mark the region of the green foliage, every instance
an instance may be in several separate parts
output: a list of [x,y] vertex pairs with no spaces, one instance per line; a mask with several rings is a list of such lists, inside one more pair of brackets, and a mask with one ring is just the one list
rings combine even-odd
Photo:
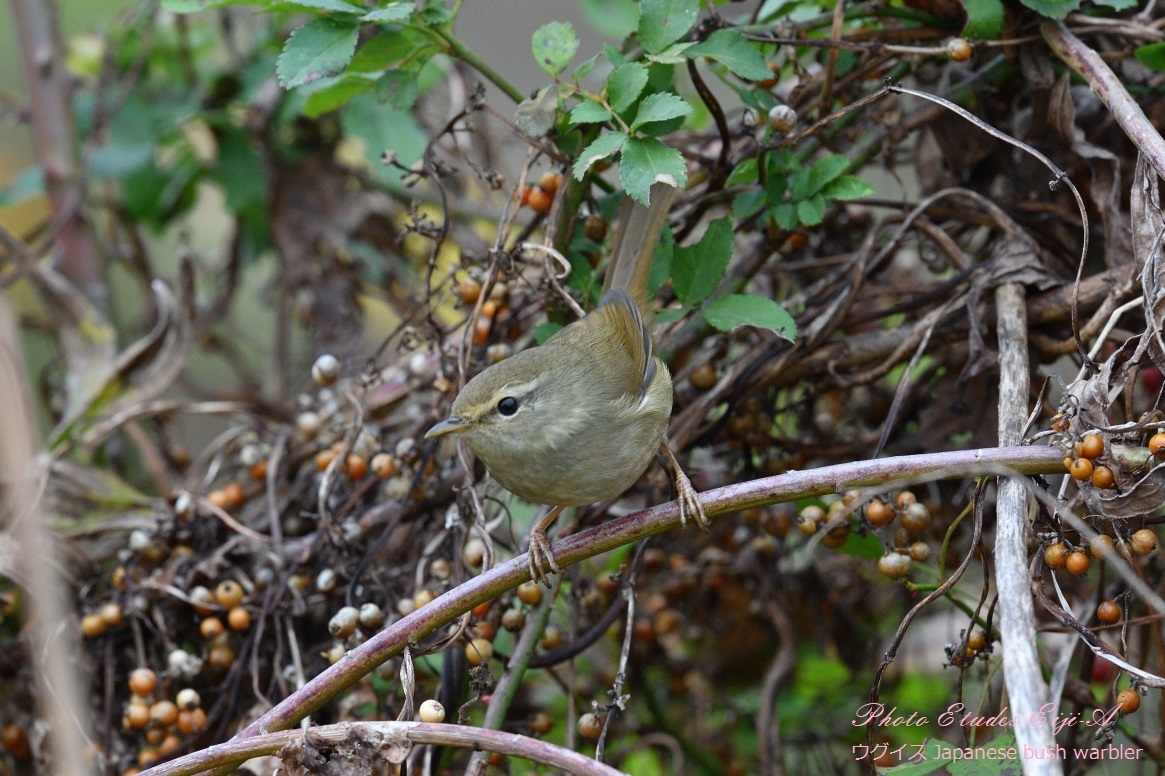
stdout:
[[704,56],[722,64],[739,77],[751,80],[759,80],[769,78],[772,74],[759,50],[740,33],[734,30],[722,29],[711,34],[706,40],[687,49],[684,53],[690,58]]
[[962,0],[964,8],[967,14],[967,21],[962,32],[963,37],[974,39],[992,40],[999,39],[1004,19],[1004,8],[1001,0]]
[[699,0],[642,0],[640,7],[640,17],[638,26],[640,42],[649,53],[657,54],[686,34],[693,26],[697,17],[700,5]]
[[[785,148],[765,156],[765,180],[760,188],[747,190],[733,202],[733,214],[738,218],[745,218],[767,209],[766,216],[782,229],[790,230],[799,225],[814,226],[822,222],[828,202],[853,200],[872,194],[875,189],[860,178],[844,174],[850,163],[844,156],[836,155],[823,157],[809,167],[802,167]],[[739,164],[727,179],[732,186],[761,180],[757,159],[748,159]]]
[[1141,46],[1135,49],[1134,54],[1139,62],[1151,70],[1159,72],[1165,70],[1165,42],[1159,42]]
[[359,32],[359,24],[349,21],[343,22],[328,18],[318,18],[292,32],[279,58],[276,71],[281,84],[288,89],[305,85],[340,72],[349,64],[355,51]]
[[542,27],[534,33],[532,40],[532,52],[540,67],[556,79],[570,62],[577,50],[579,43],[572,26],[568,23],[552,22]]

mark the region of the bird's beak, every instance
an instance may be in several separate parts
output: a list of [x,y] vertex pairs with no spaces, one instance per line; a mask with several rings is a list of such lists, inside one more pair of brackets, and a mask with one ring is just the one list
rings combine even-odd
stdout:
[[435,425],[426,432],[425,439],[431,439],[450,434],[459,433],[468,430],[471,426],[470,422],[455,416],[451,416],[445,420]]

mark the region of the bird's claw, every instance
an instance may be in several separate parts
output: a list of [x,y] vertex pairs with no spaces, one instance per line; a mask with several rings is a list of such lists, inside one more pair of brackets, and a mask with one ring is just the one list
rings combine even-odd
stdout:
[[697,524],[705,533],[709,531],[710,523],[700,502],[698,494],[687,476],[681,471],[676,471],[676,486],[678,493],[678,500],[680,511],[681,524],[685,527],[690,513]]
[[529,538],[529,544],[528,559],[530,568],[531,578],[549,588],[551,584],[549,578],[549,574],[559,574],[561,571],[554,558],[549,541],[545,532],[536,529],[531,531]]

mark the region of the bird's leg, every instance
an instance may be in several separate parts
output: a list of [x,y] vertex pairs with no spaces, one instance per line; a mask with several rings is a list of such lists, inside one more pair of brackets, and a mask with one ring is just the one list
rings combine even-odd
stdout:
[[661,451],[667,460],[674,473],[675,483],[680,510],[681,524],[686,526],[688,515],[691,514],[697,524],[703,531],[708,532],[710,523],[701,504],[697,493],[672,452],[666,441],[661,443]]
[[547,529],[557,518],[564,508],[563,506],[556,506],[544,517],[533,526],[529,535],[529,546],[528,557],[532,579],[550,588],[549,574],[561,572],[554,558],[547,535]]

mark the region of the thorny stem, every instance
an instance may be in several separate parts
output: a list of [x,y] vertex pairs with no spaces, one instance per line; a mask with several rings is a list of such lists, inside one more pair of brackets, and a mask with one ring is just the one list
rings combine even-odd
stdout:
[[[969,450],[868,460],[804,471],[797,471],[714,489],[700,495],[708,517],[779,503],[866,487],[886,487],[890,482],[911,483],[994,474],[1013,475],[1053,474],[1063,470],[1061,451],[1048,447],[1010,447]],[[287,729],[319,708],[383,662],[400,653],[406,645],[416,645],[476,605],[493,599],[530,578],[530,567],[524,554],[497,566],[451,590],[394,623],[352,651],[237,735],[244,739],[266,731]],[[553,548],[556,560],[563,567],[680,526],[679,504],[673,501],[606,522],[558,541]]]

